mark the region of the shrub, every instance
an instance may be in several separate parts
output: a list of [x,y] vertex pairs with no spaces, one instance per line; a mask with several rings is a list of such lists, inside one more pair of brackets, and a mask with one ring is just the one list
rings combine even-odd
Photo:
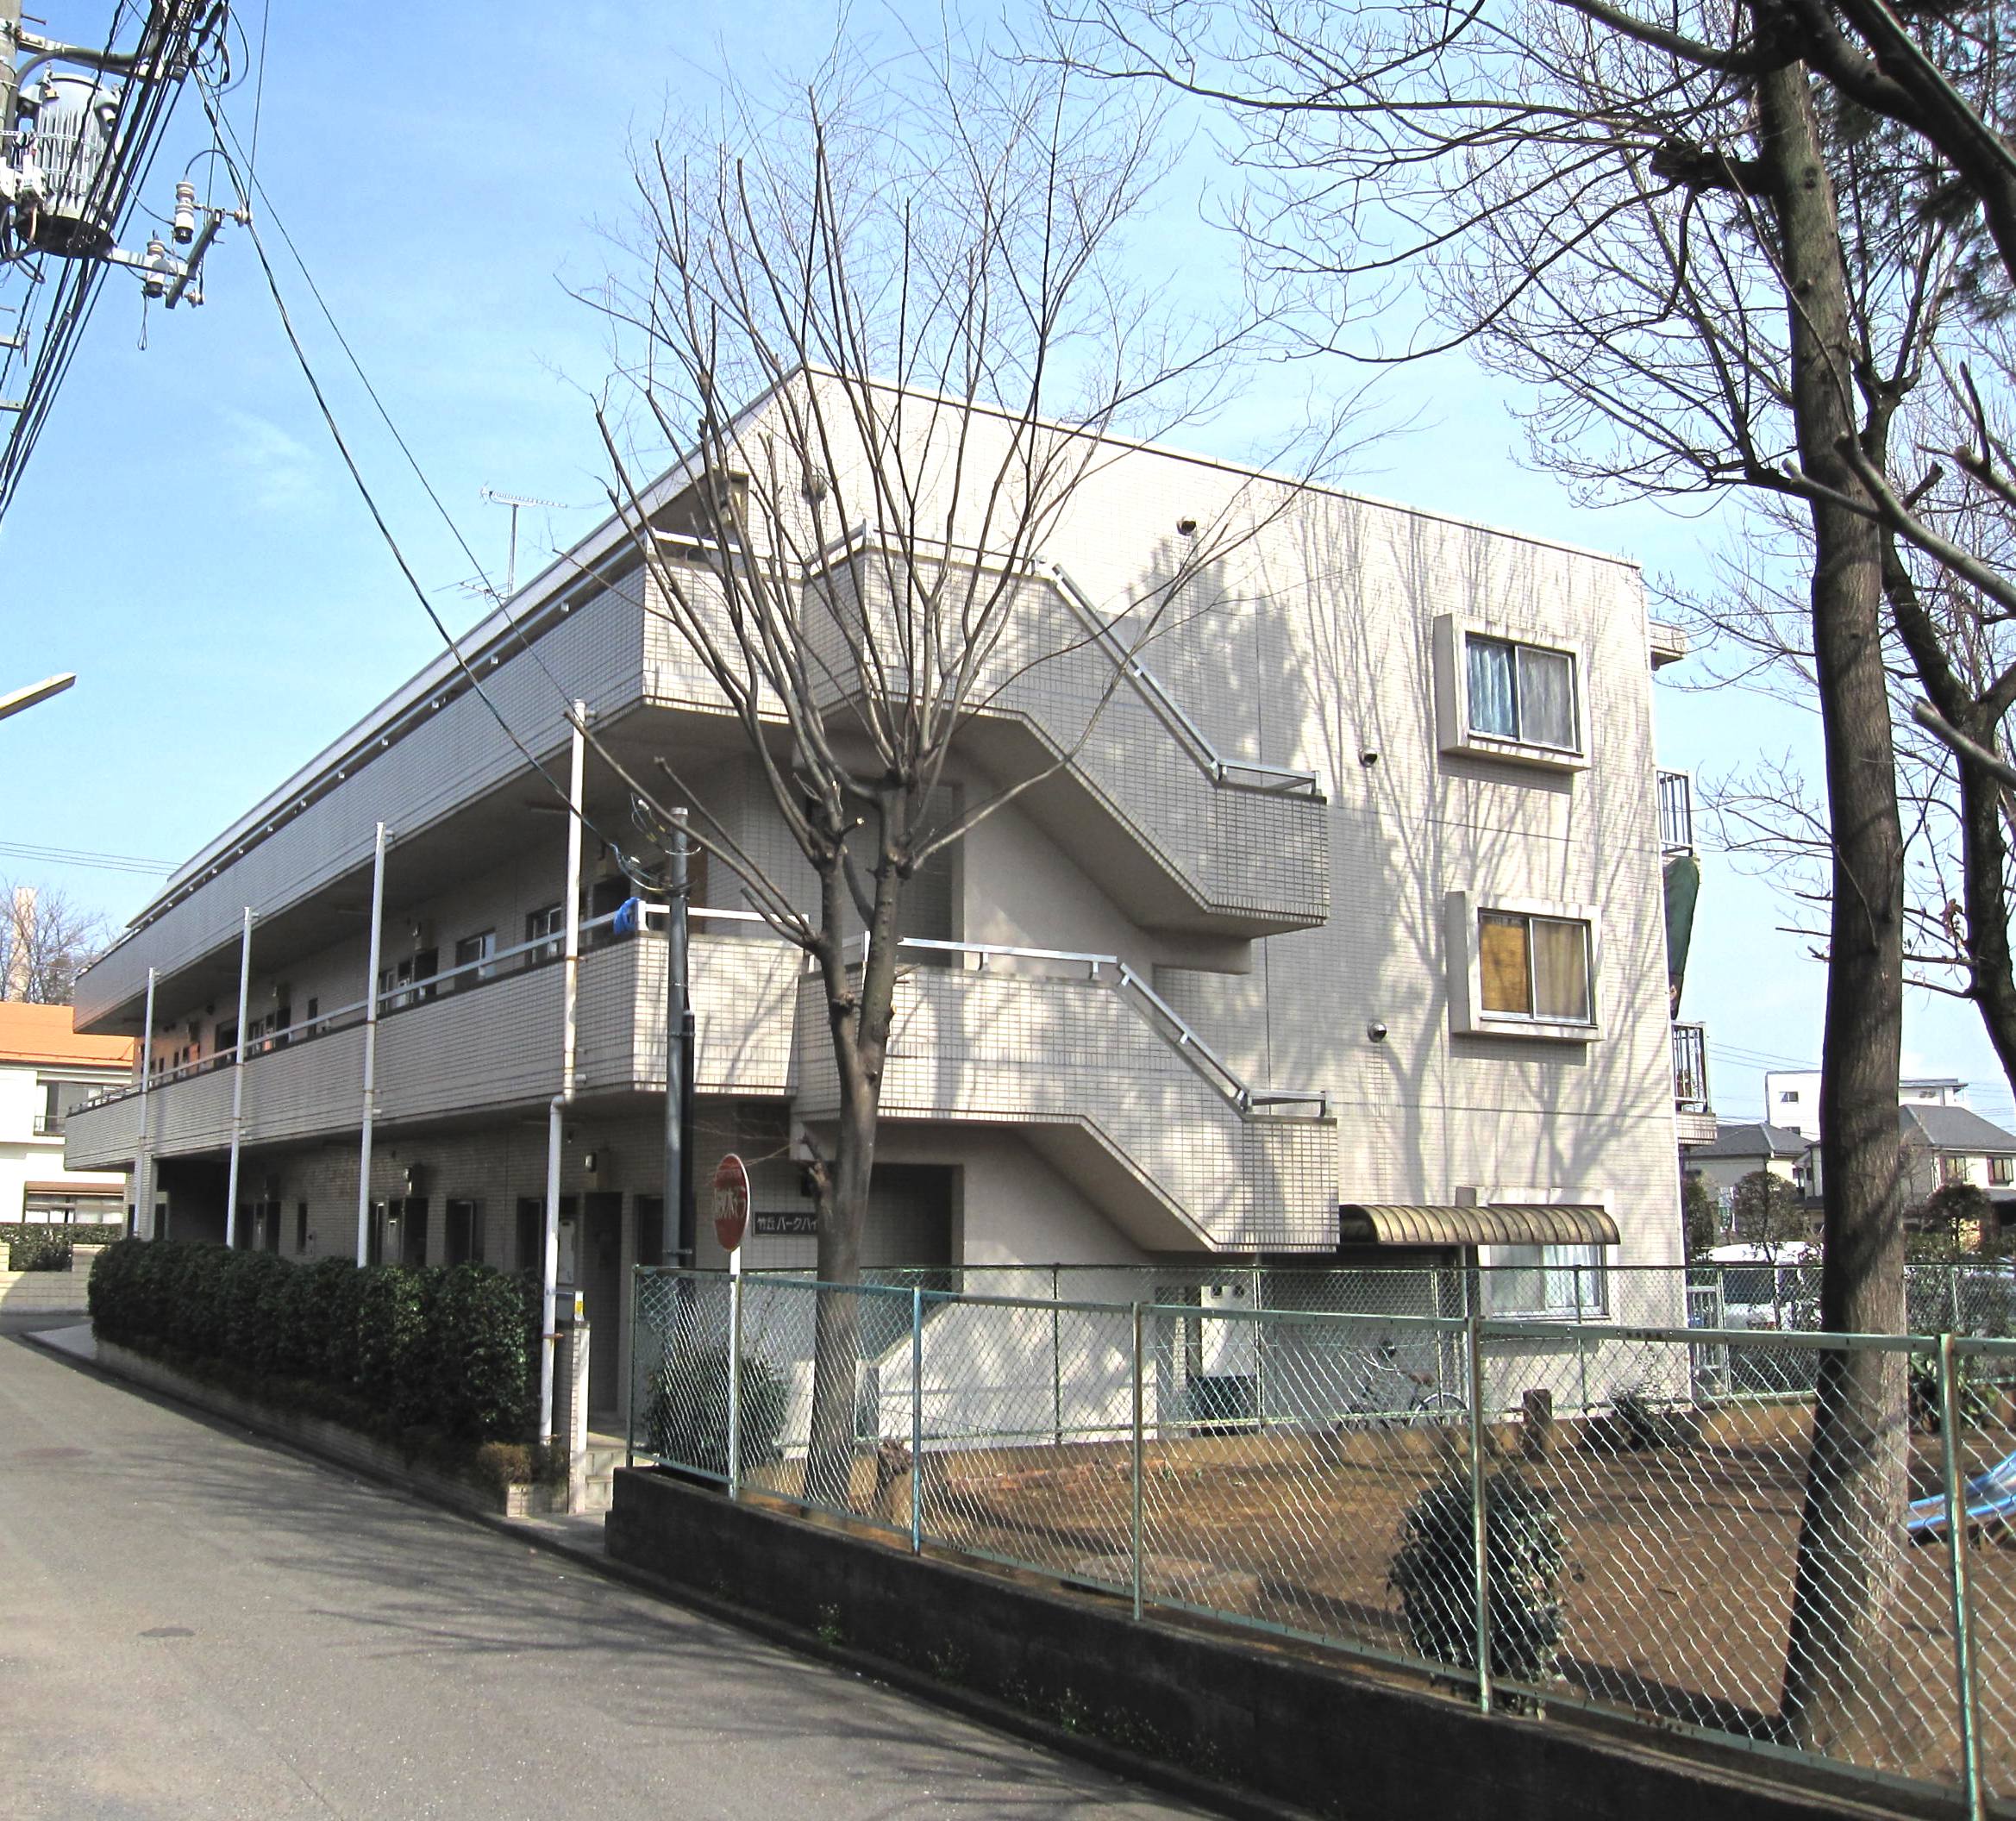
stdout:
[[428,1307],[439,1272],[399,1265],[382,1265],[364,1271],[357,1317],[356,1383],[360,1394],[398,1427],[419,1426],[424,1417],[427,1401]]
[[[667,1351],[654,1374],[645,1418],[647,1436],[653,1452],[670,1463],[725,1479],[729,1472],[729,1355],[725,1345],[675,1342]],[[742,1472],[777,1459],[788,1390],[784,1379],[761,1355],[745,1354],[742,1358],[739,1424],[739,1464]]]
[[235,1255],[219,1244],[198,1243],[185,1248],[172,1316],[174,1326],[170,1338],[185,1351],[200,1357],[223,1358],[228,1334],[227,1286]]
[[102,1255],[87,1285],[87,1305],[95,1327],[109,1339],[116,1340],[128,1330],[143,1248],[135,1241],[120,1241]]
[[342,1305],[341,1280],[355,1274],[355,1267],[347,1260],[335,1257],[297,1264],[281,1284],[275,1316],[276,1343],[273,1368],[279,1375],[296,1379],[339,1383],[330,1368],[331,1329]]
[[[1563,1625],[1557,1591],[1562,1561],[1562,1528],[1547,1489],[1530,1484],[1515,1467],[1491,1474],[1486,1483],[1486,1534],[1492,1674],[1511,1680],[1538,1683],[1551,1675]],[[1474,1670],[1477,1663],[1474,1545],[1470,1482],[1466,1475],[1445,1479],[1426,1489],[1403,1522],[1401,1544],[1391,1565],[1388,1583],[1399,1595],[1415,1652],[1430,1661]]]
[[72,1245],[113,1245],[125,1238],[125,1229],[120,1224],[55,1225],[41,1223],[0,1223],[0,1242],[10,1247],[9,1268],[23,1272],[64,1271],[70,1267]]
[[291,1380],[297,1405],[391,1435],[420,1430],[457,1442],[521,1442],[531,1430],[535,1335],[524,1291],[517,1280],[480,1264],[441,1270],[391,1265],[360,1269],[340,1257],[297,1265],[272,1254],[228,1250],[216,1244],[124,1240],[102,1255],[87,1292],[96,1330],[109,1342],[155,1347],[188,1361],[213,1363],[258,1380]]
[[438,1426],[448,1434],[479,1440],[507,1440],[529,1433],[532,1425],[532,1374],[529,1369],[526,1299],[519,1284],[481,1265],[464,1264],[442,1273],[434,1298],[429,1367]]

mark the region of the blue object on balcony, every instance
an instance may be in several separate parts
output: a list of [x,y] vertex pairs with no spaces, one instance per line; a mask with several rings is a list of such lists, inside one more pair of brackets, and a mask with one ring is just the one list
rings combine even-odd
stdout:
[[613,933],[618,937],[635,935],[642,926],[642,903],[638,898],[632,896],[619,905],[614,915]]

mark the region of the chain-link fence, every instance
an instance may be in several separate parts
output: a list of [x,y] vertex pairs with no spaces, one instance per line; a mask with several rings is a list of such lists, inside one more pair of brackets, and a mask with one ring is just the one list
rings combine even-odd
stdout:
[[1706,1326],[1698,1305],[1725,1286],[1694,1286],[1694,1324],[1497,1317],[1440,1302],[1446,1286],[1415,1273],[1406,1307],[1353,1312],[1253,1305],[1204,1273],[1153,1303],[979,1294],[914,1282],[838,1289],[777,1273],[742,1279],[661,1270],[639,1273],[632,1438],[637,1456],[935,1545],[1155,1606],[1299,1636],[1457,1679],[1487,1705],[1585,1706],[1985,1800],[2016,1799],[2016,1340],[1855,1336]]
[[[1264,1310],[1546,1319],[1811,1332],[1819,1328],[1819,1266],[1807,1251],[1806,1261],[1631,1266],[1578,1261],[1588,1248],[1550,1246],[1535,1263],[1424,1267],[1348,1267],[1217,1263],[1199,1265],[1054,1264],[869,1267],[863,1281],[889,1287],[1058,1301],[1219,1305]],[[1995,1338],[2016,1336],[2016,1264],[1925,1263],[1906,1266],[1906,1331]],[[809,1269],[773,1267],[759,1274],[811,1279]]]

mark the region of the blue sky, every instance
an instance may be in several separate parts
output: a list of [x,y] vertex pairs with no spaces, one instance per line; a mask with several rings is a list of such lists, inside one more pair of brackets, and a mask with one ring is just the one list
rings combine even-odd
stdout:
[[[143,316],[136,286],[114,274],[0,537],[6,684],[74,668],[73,691],[0,726],[0,840],[179,860],[439,649],[346,478],[285,341],[246,237],[230,231],[212,255],[204,309]],[[483,485],[590,508],[523,516],[520,560],[592,525],[601,466],[588,397],[607,366],[602,328],[567,288],[592,283],[613,258],[604,229],[626,214],[628,148],[664,116],[708,108],[721,70],[802,65],[830,41],[836,16],[829,6],[436,5],[316,7],[274,0],[260,118],[259,173],[353,345],[471,546],[501,579],[509,515],[479,500]],[[1713,530],[1650,506],[1583,510],[1528,460],[1503,387],[1458,358],[1398,374],[1393,395],[1420,427],[1369,452],[1352,479],[1368,491],[1629,554],[1660,574],[1698,575]],[[1823,980],[1769,886],[1709,858],[1685,1011],[1710,1023],[1719,1111],[1753,1117],[1762,1106],[1758,1057],[1817,1058]],[[463,557],[372,414],[269,221],[264,231],[291,310],[365,470],[443,617],[458,629],[478,613]],[[1748,692],[1659,691],[1662,762],[1716,773],[1756,754],[1813,751],[1811,717]],[[1906,1069],[1969,1077],[1981,1110],[2007,1120],[2011,1101],[1970,1008],[1914,993],[1908,1017]],[[0,854],[0,874],[51,882],[122,923],[150,894],[147,879],[106,871],[39,866]],[[1193,153],[1165,204],[1205,289],[1233,263],[1191,228],[1209,160]],[[208,141],[192,96],[183,105],[147,202],[165,207],[176,169]],[[102,36],[107,1],[50,0],[50,31]],[[228,102],[241,135],[251,130],[253,84]],[[886,14],[856,17],[893,43]]]

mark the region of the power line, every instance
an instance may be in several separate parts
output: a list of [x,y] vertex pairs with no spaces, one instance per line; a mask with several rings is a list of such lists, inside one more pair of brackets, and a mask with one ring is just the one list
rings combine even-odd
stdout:
[[41,863],[136,873],[151,876],[164,876],[175,870],[175,863],[129,856],[0,841],[0,854]]
[[[495,703],[432,604],[385,519],[348,446],[294,326],[255,222],[247,222],[247,233],[291,348],[310,388],[324,423],[360,495],[408,586],[442,640],[452,659],[505,736],[560,800],[572,810],[572,797],[528,746]],[[222,118],[210,90],[198,75],[199,96],[214,127],[240,143]],[[581,823],[621,858],[623,850],[583,812]],[[227,166],[243,191],[244,180],[228,152],[224,153]],[[570,699],[567,710],[570,723],[573,718]],[[542,661],[541,669],[559,686]],[[429,485],[427,490],[440,505]]]

